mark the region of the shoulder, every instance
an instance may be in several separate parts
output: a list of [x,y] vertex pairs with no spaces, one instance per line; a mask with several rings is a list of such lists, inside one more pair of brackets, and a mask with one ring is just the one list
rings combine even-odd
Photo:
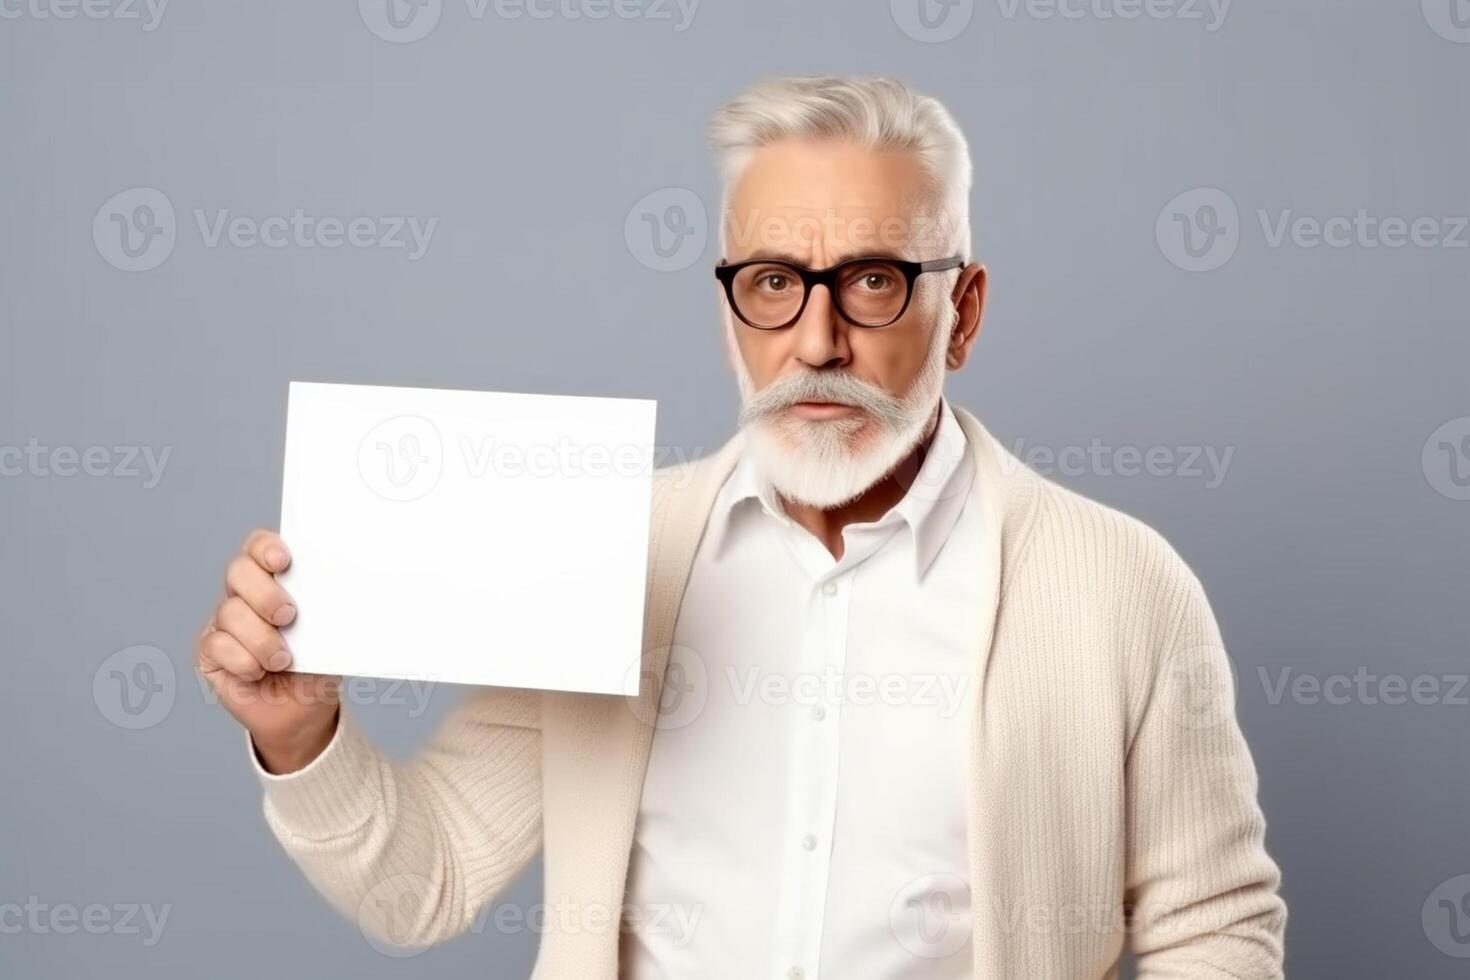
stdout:
[[1046,557],[1060,573],[1094,585],[1110,596],[1136,602],[1169,604],[1200,588],[1195,574],[1171,543],[1145,521],[1038,476],[1031,547]]
[[1126,713],[1130,744],[1147,707],[1163,689],[1176,717],[1190,725],[1214,719],[1229,703],[1223,699],[1207,698],[1200,704],[1199,690],[1228,691],[1232,669],[1204,589],[1194,571],[1162,535],[1143,521],[1038,476],[1030,540],[1010,590],[1031,615],[1020,616],[1049,639],[1048,643],[1090,663],[1114,680]]
[[1198,578],[1176,549],[1158,531],[1136,517],[1078,493],[1034,472],[977,425],[975,441],[982,446],[981,472],[999,501],[1002,542],[1002,601],[1032,608],[1035,602],[1050,610],[1045,619],[1060,627],[1099,631],[1114,638],[1119,648],[1154,665],[1182,643],[1216,642],[1213,618]]

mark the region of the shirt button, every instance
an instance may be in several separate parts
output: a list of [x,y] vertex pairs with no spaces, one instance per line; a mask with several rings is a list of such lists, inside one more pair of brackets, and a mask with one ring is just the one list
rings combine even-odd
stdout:
[[799,966],[792,966],[787,973],[788,980],[803,980],[805,974],[803,969]]
[[829,597],[837,595],[838,587],[835,581],[829,581],[824,584],[822,591],[825,595]]
[[814,850],[816,843],[816,839],[813,835],[809,834],[800,839],[802,848],[808,851]]
[[811,717],[817,721],[822,721],[826,716],[826,711],[824,707],[818,704],[811,709]]

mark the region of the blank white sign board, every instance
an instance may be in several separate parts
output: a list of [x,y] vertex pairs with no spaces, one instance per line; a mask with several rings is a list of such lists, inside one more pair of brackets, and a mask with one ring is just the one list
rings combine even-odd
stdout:
[[295,382],[290,385],[280,530],[293,559],[280,581],[299,607],[297,620],[284,631],[295,671],[623,695],[638,693],[654,445],[654,401]]

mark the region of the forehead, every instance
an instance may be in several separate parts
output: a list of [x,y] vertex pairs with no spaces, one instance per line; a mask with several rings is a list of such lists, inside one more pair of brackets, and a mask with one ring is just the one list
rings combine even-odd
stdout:
[[753,153],[728,196],[724,227],[726,255],[733,261],[754,255],[785,255],[804,261],[834,262],[857,255],[888,254],[914,258],[939,236],[933,181],[915,154],[904,150],[870,148],[846,141],[784,140],[762,147]]

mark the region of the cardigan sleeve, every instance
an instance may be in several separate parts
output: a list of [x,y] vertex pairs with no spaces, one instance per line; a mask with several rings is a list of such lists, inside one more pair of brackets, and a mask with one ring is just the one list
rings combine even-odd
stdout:
[[1257,773],[1235,716],[1233,671],[1203,590],[1176,556],[1170,605],[1178,610],[1172,631],[1160,646],[1149,700],[1127,756],[1128,824],[1125,907],[1140,980],[1187,978],[1231,978],[1257,980],[1283,977],[1283,936],[1287,908],[1278,894],[1281,873],[1264,848],[1265,819],[1257,801]]
[[345,708],[331,743],[309,766],[291,774],[273,775],[261,768],[252,747],[251,755],[265,791],[263,809],[268,826],[314,887],[372,940],[404,947],[421,947],[445,940],[466,930],[489,902],[519,875],[540,847],[542,809],[538,694],[529,690],[477,689],[458,705],[425,749],[407,763],[395,762],[369,743]]

